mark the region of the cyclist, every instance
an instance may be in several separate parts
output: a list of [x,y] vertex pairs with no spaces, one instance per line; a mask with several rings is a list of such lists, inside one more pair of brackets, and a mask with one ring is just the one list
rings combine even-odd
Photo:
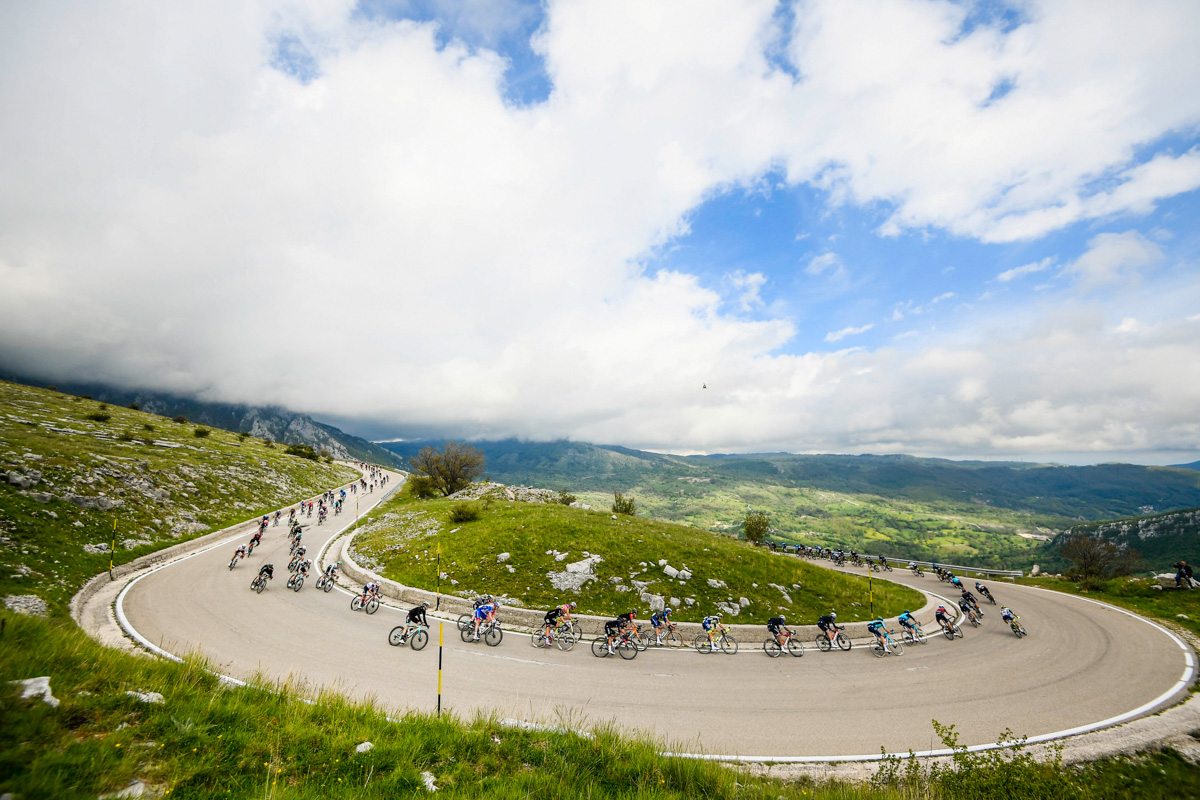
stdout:
[[292,546],[293,550],[299,549],[301,545],[302,537],[302,533],[297,530]]
[[950,612],[946,609],[944,605],[939,605],[935,611],[935,621],[939,623],[942,626],[952,628],[953,624],[949,616]]
[[772,618],[767,621],[767,625],[768,631],[772,634],[779,645],[783,647],[786,641],[785,634],[791,635],[792,631],[786,625],[785,618],[781,615]]
[[881,568],[887,570],[889,566],[888,562],[885,556],[880,555],[880,564]]
[[656,635],[656,644],[660,645],[663,644],[661,637],[665,629],[669,626],[672,610],[669,606],[662,610],[653,612],[650,621]]
[[973,609],[964,596],[958,600],[959,607],[966,616],[974,620],[978,621],[978,620]]
[[379,585],[375,582],[370,582],[364,585],[361,602],[365,605],[369,597],[377,597],[379,592]]
[[877,641],[883,648],[885,652],[891,652],[888,646],[883,632],[884,628],[884,620],[880,617],[868,623],[867,628],[868,632],[874,635]]
[[554,608],[545,613],[544,620],[544,636],[547,644],[551,643],[551,630],[556,627],[560,618],[570,621],[571,617],[570,611],[577,606],[572,602]]
[[632,610],[629,612],[618,615],[618,620],[620,620],[622,624],[622,630],[627,630],[632,631],[635,625],[636,611]]
[[994,602],[995,601],[987,587],[979,581],[975,581],[975,589],[983,596],[989,599],[989,601]]
[[831,611],[830,614],[819,617],[816,624],[820,630],[826,634],[832,643],[835,639],[838,629],[836,623],[837,613]]
[[305,559],[299,563],[297,571],[298,575],[303,578],[307,577],[311,569],[312,565],[311,560]]
[[338,571],[342,563],[340,560],[334,564],[327,565],[324,571],[325,576],[331,580],[336,581]]
[[1014,621],[1020,619],[1008,606],[1002,606],[1000,610],[1002,621],[1010,624]]
[[911,614],[909,610],[905,610],[898,618],[899,624],[911,632],[915,632],[917,622]]
[[621,618],[605,621],[604,628],[604,633],[606,637],[608,654],[613,654],[613,641],[620,633],[623,623]]
[[415,607],[409,611],[406,618],[405,625],[400,641],[401,644],[407,639],[410,629],[420,626],[428,627],[428,623],[426,615],[426,611],[430,606],[429,602],[425,602],[420,605]]
[[259,576],[266,576],[269,580],[273,580],[273,564],[267,563],[261,567],[259,572]]
[[253,534],[250,541],[252,545],[256,546],[261,544],[262,536],[262,529],[260,529]]
[[953,575],[953,573],[949,573],[950,575],[950,583],[960,590],[964,590],[961,579],[957,576]]
[[962,590],[962,598],[968,602],[976,612],[981,619],[983,614],[975,597],[971,592],[964,587]]
[[242,544],[237,547],[233,556],[232,563],[236,562],[238,558],[242,558],[247,557],[248,553],[247,550],[247,546],[244,544]]
[[302,545],[295,549],[294,554],[293,563],[299,564],[304,557],[306,553],[306,547]]
[[714,646],[714,639],[717,629],[721,622],[721,615],[711,615],[705,617],[702,621],[702,627],[707,634],[710,646]]
[[280,518],[282,514],[280,510],[277,510],[273,517],[273,526],[278,526]]
[[479,640],[479,629],[482,622],[491,622],[494,618],[496,612],[499,605],[498,601],[490,600],[477,607],[474,614],[474,627],[473,640]]

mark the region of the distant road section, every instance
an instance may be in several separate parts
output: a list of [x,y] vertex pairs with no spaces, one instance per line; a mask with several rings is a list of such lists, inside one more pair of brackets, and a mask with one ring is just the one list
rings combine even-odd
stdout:
[[[848,756],[938,749],[930,720],[954,725],[965,745],[993,743],[1004,729],[1032,737],[1120,720],[1131,712],[1148,713],[1185,695],[1193,664],[1192,652],[1165,630],[1136,616],[1082,598],[994,582],[993,594],[1019,614],[1029,636],[1019,641],[999,619],[998,606],[986,606],[983,627],[965,627],[965,638],[951,643],[939,635],[897,657],[875,658],[867,648],[771,659],[757,649],[732,656],[651,650],[630,661],[593,657],[586,641],[568,653],[531,647],[528,635],[509,631],[498,648],[462,643],[452,623],[445,630],[443,706],[466,718],[479,710],[517,719],[579,727],[612,719],[625,728],[650,731],[670,750],[750,756]],[[175,654],[203,652],[223,673],[245,679],[260,671],[277,678],[294,677],[399,709],[434,710],[437,687],[437,625],[424,652],[388,646],[387,633],[403,616],[386,606],[373,616],[350,610],[350,596],[342,591],[318,592],[313,575],[299,594],[286,589],[288,545],[285,527],[269,528],[262,547],[232,571],[226,568],[234,545],[209,550],[143,576],[125,593],[122,606],[129,623],[146,639]],[[349,513],[304,533],[310,556],[353,517],[353,504]],[[260,596],[248,588],[260,564],[274,562],[276,578]],[[931,576],[918,578],[896,571],[895,581],[937,594],[947,587]],[[378,491],[359,500],[364,517],[382,495]]]

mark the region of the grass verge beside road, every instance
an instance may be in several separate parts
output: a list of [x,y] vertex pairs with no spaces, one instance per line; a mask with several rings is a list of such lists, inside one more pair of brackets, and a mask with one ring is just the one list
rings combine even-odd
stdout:
[[[376,566],[387,579],[430,591],[437,586],[439,544],[441,549],[442,591],[465,596],[484,592],[518,598],[525,607],[538,608],[573,600],[585,614],[615,614],[635,608],[648,616],[648,605],[638,597],[643,592],[679,601],[676,619],[693,622],[717,610],[717,603],[736,606],[743,597],[750,602],[735,615],[724,614],[727,622],[760,623],[779,613],[791,623],[810,623],[833,608],[844,621],[869,619],[872,590],[876,614],[890,616],[925,605],[920,593],[885,580],[873,581],[832,571],[790,556],[778,555],[726,536],[670,523],[544,503],[499,499],[477,502],[478,519],[454,523],[448,519],[456,500],[417,500],[402,494],[372,511],[372,521],[355,537],[354,556]],[[559,573],[588,554],[599,556],[595,576],[576,592],[554,588],[549,573]],[[665,559],[673,569],[688,568],[693,576],[685,582],[668,576],[658,561]],[[725,585],[709,585],[710,578]]]

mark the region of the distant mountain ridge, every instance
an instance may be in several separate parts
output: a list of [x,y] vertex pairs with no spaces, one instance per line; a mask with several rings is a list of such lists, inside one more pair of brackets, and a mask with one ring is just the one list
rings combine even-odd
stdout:
[[[204,401],[157,391],[127,389],[92,383],[58,383],[56,389],[72,394],[88,396],[115,406],[128,406],[135,402],[143,411],[167,417],[183,416],[192,422],[234,432],[240,432],[286,444],[310,445],[317,451],[327,449],[335,458],[363,460],[388,466],[398,466],[399,460],[393,453],[371,442],[315,420],[311,416],[290,411],[278,406],[257,406]],[[33,381],[14,379],[14,382],[36,385]]]
[[[472,442],[487,456],[487,475],[504,483],[590,491],[625,491],[650,480],[673,477],[679,480],[744,480],[784,486],[802,486],[832,491],[870,494],[929,502],[968,502],[1079,520],[1112,519],[1200,505],[1200,474],[1192,470],[1124,464],[1106,464],[1079,467],[1015,462],[954,461],[901,455],[802,455],[782,453],[734,455],[673,456],[621,447],[565,441],[533,442],[504,440]],[[383,446],[406,460],[427,445],[441,445],[441,440],[386,442]]]
[[1054,540],[1054,545],[1060,545],[1069,537],[1079,535],[1098,537],[1139,550],[1147,562],[1159,571],[1167,569],[1169,565],[1181,559],[1200,564],[1200,507],[1164,513],[1073,526]]
[[1186,464],[1172,465],[1172,467],[1182,469],[1200,470],[1200,461],[1197,461]]

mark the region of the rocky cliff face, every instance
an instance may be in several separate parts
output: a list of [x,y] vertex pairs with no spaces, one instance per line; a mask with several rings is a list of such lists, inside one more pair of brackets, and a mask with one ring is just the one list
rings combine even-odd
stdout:
[[1083,535],[1103,538],[1123,546],[1138,549],[1152,568],[1163,569],[1181,558],[1190,562],[1200,562],[1200,507],[1177,511],[1138,517],[1090,523],[1074,526],[1054,539],[1054,544],[1059,545],[1072,536]]

